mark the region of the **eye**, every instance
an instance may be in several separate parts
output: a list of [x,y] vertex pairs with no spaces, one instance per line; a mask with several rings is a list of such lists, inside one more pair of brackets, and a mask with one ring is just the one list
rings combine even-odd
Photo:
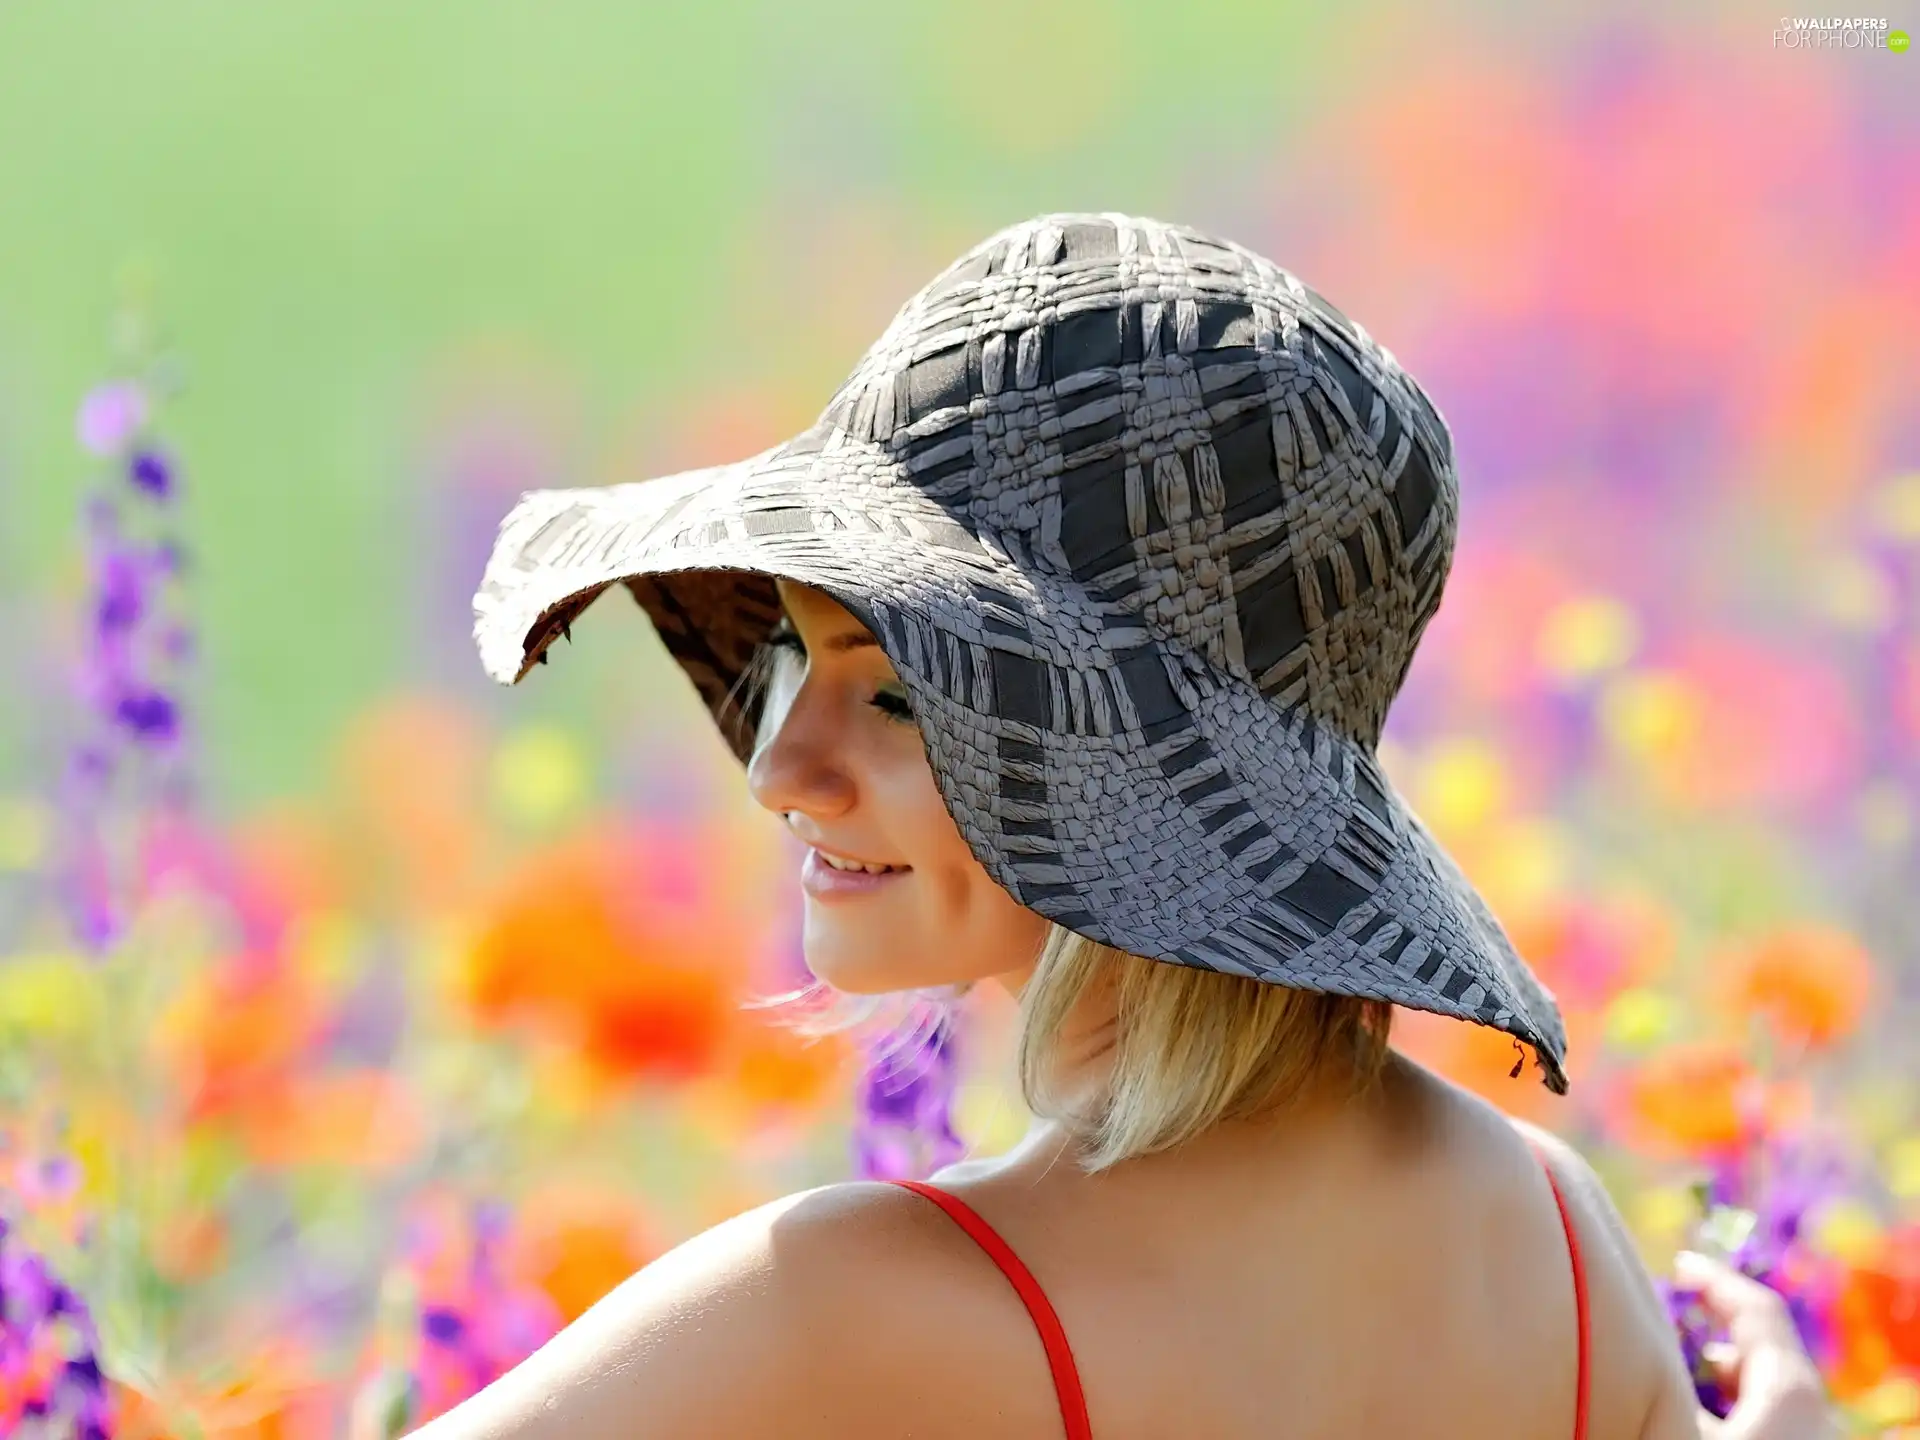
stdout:
[[890,718],[908,723],[914,723],[915,716],[910,700],[902,690],[886,689],[877,693],[869,703],[876,709]]
[[790,619],[783,616],[765,642],[771,648],[788,650],[804,656],[806,652],[803,641],[794,628]]
[[[867,703],[890,719],[906,723],[916,723],[916,717],[909,698],[903,689],[896,684],[879,690]],[[783,616],[765,642],[768,651],[776,655],[782,652],[794,654],[804,659],[807,653],[803,640],[794,628],[790,618]]]

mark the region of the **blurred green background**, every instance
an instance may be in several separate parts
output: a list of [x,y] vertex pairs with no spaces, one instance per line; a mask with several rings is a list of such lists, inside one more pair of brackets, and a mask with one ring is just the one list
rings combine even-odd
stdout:
[[[451,627],[422,633],[408,605],[437,555],[422,456],[434,405],[475,372],[512,374],[552,409],[543,483],[636,477],[671,453],[675,417],[726,386],[761,402],[699,442],[716,455],[756,448],[810,417],[904,294],[959,248],[999,225],[1050,208],[1128,208],[1243,231],[1286,190],[1273,168],[1277,136],[1308,123],[1316,95],[1417,49],[1405,23],[1327,24],[1318,8],[1293,5],[869,4],[233,5],[0,5],[0,498],[10,675],[22,675],[43,622],[27,596],[63,593],[82,461],[70,415],[103,366],[116,276],[130,263],[149,278],[154,305],[187,363],[190,388],[169,419],[188,472],[207,685],[202,729],[229,798],[245,803],[305,783],[326,739],[359,701],[440,658],[452,683],[469,671],[458,605],[433,611]],[[46,758],[33,706],[13,704],[0,722],[6,774]],[[434,576],[453,591],[472,576]]]

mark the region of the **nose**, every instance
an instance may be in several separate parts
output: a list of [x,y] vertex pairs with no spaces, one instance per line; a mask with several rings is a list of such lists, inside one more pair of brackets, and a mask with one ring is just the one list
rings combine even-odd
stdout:
[[756,803],[780,816],[797,810],[813,820],[828,821],[844,815],[855,805],[856,786],[847,762],[844,738],[808,682],[803,681],[784,712],[774,715],[772,706],[747,768],[748,788]]

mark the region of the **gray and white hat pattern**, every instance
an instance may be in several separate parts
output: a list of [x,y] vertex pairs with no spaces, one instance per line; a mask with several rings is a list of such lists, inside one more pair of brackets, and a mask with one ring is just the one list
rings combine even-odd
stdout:
[[1475,889],[1384,776],[1375,752],[1387,711],[1439,601],[1453,553],[1459,501],[1449,432],[1432,404],[1384,347],[1291,274],[1238,244],[1139,216],[1051,214],[1008,227],[976,245],[908,300],[807,432],[740,462],[634,484],[528,493],[505,520],[475,603],[477,646],[493,677],[516,682],[605,588],[624,583],[704,697],[736,755],[747,757],[755,717],[743,707],[741,677],[780,613],[773,576],[821,588],[872,628],[910,695],[946,805],[982,865],[1021,903],[1072,930],[1144,957],[1318,991],[1376,998],[1494,1026],[1533,1047],[1547,1086],[1566,1091],[1561,1015]]

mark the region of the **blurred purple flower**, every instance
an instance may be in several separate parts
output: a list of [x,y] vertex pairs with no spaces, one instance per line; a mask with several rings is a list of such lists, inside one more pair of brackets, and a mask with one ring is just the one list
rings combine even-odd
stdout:
[[145,612],[146,588],[145,568],[139,556],[123,550],[110,552],[103,556],[97,575],[96,625],[100,639],[116,636],[135,627]]
[[104,954],[124,933],[129,912],[142,896],[141,870],[122,852],[134,820],[189,803],[193,787],[183,769],[184,718],[173,671],[192,655],[192,634],[171,605],[184,561],[177,538],[154,530],[173,521],[171,510],[123,511],[121,479],[151,498],[167,501],[177,489],[176,463],[156,444],[136,443],[149,423],[153,397],[140,382],[125,380],[102,384],[85,397],[78,418],[79,440],[91,452],[116,461],[111,482],[87,496],[82,517],[93,585],[75,685],[85,714],[61,799],[67,834],[58,882],[79,940],[92,955]]
[[[1832,1358],[1836,1336],[1832,1316],[1842,1278],[1835,1265],[1801,1242],[1806,1223],[1822,1206],[1849,1193],[1852,1177],[1838,1155],[1809,1141],[1790,1141],[1775,1137],[1751,1154],[1723,1161],[1696,1187],[1704,1212],[1700,1249],[1720,1252],[1732,1267],[1774,1289],[1785,1301],[1802,1340],[1817,1363]],[[1728,1340],[1693,1290],[1662,1280],[1658,1287],[1675,1325],[1700,1404],[1715,1416],[1724,1417],[1733,1403],[1703,1366],[1707,1344]]]
[[466,1326],[462,1317],[454,1311],[441,1307],[428,1307],[422,1313],[421,1322],[423,1335],[433,1342],[450,1346],[458,1343],[466,1333]]
[[83,831],[75,840],[73,853],[61,876],[61,888],[78,940],[89,954],[103,954],[119,938],[122,929],[119,911],[115,903],[111,861],[103,842],[97,834]]
[[1710,1414],[1724,1418],[1733,1403],[1705,1366],[1706,1347],[1715,1334],[1711,1318],[1702,1303],[1698,1292],[1662,1279],[1657,1285],[1679,1339],[1684,1362],[1693,1382],[1697,1400]]
[[[405,1415],[436,1387],[425,1382],[421,1345],[447,1353],[465,1375],[464,1394],[481,1390],[560,1331],[565,1321],[554,1302],[540,1289],[514,1280],[505,1274],[495,1255],[511,1227],[512,1212],[499,1202],[479,1201],[467,1212],[471,1228],[461,1237],[443,1213],[419,1213],[406,1220],[404,1241],[409,1265],[430,1269],[446,1259],[449,1244],[468,1245],[466,1284],[422,1307],[416,1321],[417,1343],[406,1355],[393,1357],[394,1369],[384,1380],[395,1388],[396,1413]],[[441,1396],[448,1402],[461,1396]]]
[[[6,1221],[0,1218],[0,1395],[0,1424],[10,1428],[17,1419],[32,1416],[66,1427],[56,1432],[104,1439],[110,1417],[110,1399],[97,1358],[98,1338],[92,1318],[82,1299],[60,1282],[40,1256],[11,1234]],[[61,1360],[49,1381],[34,1381],[49,1354]]]
[[85,396],[79,409],[76,425],[79,442],[96,455],[110,456],[123,449],[146,421],[149,407],[145,390],[135,382],[118,381],[101,384]]
[[921,1012],[911,1035],[903,1042],[893,1038],[876,1045],[861,1086],[853,1151],[858,1174],[871,1179],[917,1178],[948,1165],[966,1153],[964,1143],[952,1128],[951,1108],[958,1079],[956,1021],[951,1011],[941,1010],[931,1016]]
[[51,1156],[20,1166],[16,1174],[17,1198],[29,1206],[59,1201],[69,1197],[78,1189],[80,1178],[79,1166],[68,1156]]
[[115,718],[139,743],[150,746],[159,746],[171,743],[179,733],[179,718],[177,706],[168,696],[157,690],[147,689],[124,694],[115,705]]
[[138,451],[131,459],[128,470],[129,479],[137,489],[158,500],[166,500],[172,496],[176,478],[173,464],[163,453],[152,449]]

